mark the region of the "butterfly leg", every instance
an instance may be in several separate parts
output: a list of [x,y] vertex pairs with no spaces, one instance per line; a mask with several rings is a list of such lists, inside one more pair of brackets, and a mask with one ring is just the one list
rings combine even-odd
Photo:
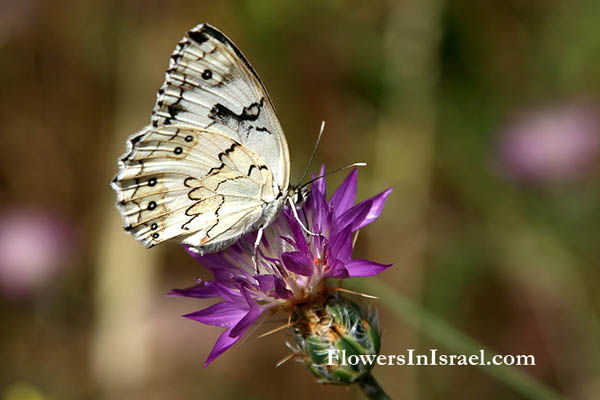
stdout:
[[255,274],[259,275],[259,270],[257,261],[256,257],[258,246],[259,246],[262,239],[264,229],[262,225],[258,230],[257,233],[257,237],[255,241],[252,255],[252,259],[255,269]]
[[304,232],[311,236],[319,236],[319,234],[312,232],[305,227],[305,226],[299,217],[294,203],[291,197],[288,197],[287,199],[290,205],[293,214],[296,220],[297,220]]

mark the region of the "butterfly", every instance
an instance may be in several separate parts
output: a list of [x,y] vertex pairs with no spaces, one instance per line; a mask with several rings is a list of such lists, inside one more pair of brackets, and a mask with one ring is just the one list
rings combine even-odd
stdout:
[[172,238],[179,238],[199,254],[217,252],[229,246],[246,233],[265,228],[279,215],[286,202],[299,193],[289,186],[290,166],[288,145],[271,100],[257,73],[234,43],[218,30],[207,24],[201,24],[188,31],[172,53],[164,82],[158,92],[150,124],[127,139],[127,151],[119,161],[119,171],[111,184],[117,195],[117,207],[122,216],[124,228],[148,248]]

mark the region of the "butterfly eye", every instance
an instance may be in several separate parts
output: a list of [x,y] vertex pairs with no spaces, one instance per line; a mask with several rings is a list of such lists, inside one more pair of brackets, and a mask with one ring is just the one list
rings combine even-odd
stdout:
[[201,75],[204,80],[208,80],[212,78],[212,71],[208,69],[207,69],[203,71]]

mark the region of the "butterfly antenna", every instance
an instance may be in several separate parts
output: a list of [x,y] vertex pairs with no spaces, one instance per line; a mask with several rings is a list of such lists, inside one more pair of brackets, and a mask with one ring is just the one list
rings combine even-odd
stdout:
[[363,162],[357,162],[359,163],[354,163],[325,173],[310,180],[298,188],[299,190],[309,185],[317,180],[321,179],[329,175],[348,169],[356,167],[363,167],[368,166],[368,164]]
[[306,177],[314,160],[318,148],[325,128],[325,121],[322,121],[318,137],[313,150],[309,161],[303,174],[301,179],[299,180],[300,184]]

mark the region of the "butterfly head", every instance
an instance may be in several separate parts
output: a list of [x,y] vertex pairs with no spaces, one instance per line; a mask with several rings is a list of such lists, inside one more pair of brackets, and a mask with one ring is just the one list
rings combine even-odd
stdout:
[[302,186],[298,187],[290,187],[288,190],[287,197],[290,198],[297,207],[301,207],[307,199],[311,191],[309,186]]

